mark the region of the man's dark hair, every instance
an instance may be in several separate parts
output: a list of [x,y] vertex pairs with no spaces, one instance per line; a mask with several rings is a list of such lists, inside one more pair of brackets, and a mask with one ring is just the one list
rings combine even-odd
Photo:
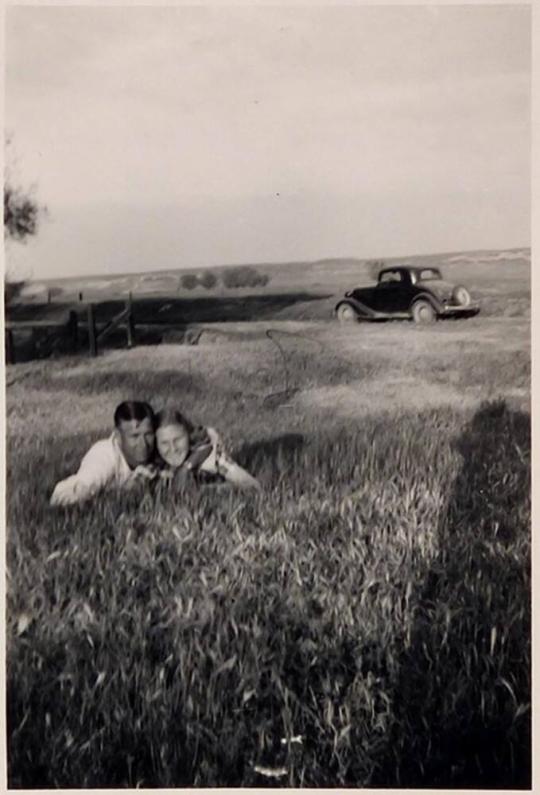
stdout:
[[135,420],[140,422],[147,418],[151,420],[152,425],[155,429],[156,422],[154,413],[150,405],[146,402],[134,401],[125,401],[117,406],[114,415],[114,424],[117,429],[122,421],[130,421]]

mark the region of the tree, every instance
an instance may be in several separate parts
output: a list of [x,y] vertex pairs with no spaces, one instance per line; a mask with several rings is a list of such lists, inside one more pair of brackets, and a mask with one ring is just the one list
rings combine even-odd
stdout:
[[8,306],[14,302],[18,297],[22,290],[25,286],[26,282],[25,280],[13,280],[7,273],[4,288],[4,296],[5,304]]
[[[5,171],[4,188],[4,234],[6,243],[25,243],[28,238],[37,234],[40,219],[47,213],[46,207],[39,204],[33,195],[31,189],[25,189],[16,184],[13,172],[13,168],[8,166]],[[26,283],[26,279],[16,275],[8,269],[5,274],[5,301],[8,305],[16,299]],[[12,143],[12,139],[8,136],[6,142],[6,151]]]
[[266,286],[270,280],[270,278],[268,274],[258,274],[258,282],[259,286]]
[[260,273],[254,268],[250,266],[239,266],[232,268],[227,268],[223,274],[223,282],[226,288],[237,288],[263,286],[267,284],[269,279],[268,275]]
[[[20,243],[25,243],[29,237],[33,236],[37,233],[40,214],[45,211],[31,196],[20,188],[14,187],[6,181],[4,185],[4,232],[6,243],[13,241]],[[28,281],[8,268],[5,274],[4,296],[5,304],[9,306],[17,299]]]
[[190,273],[182,275],[180,281],[181,285],[184,289],[191,290],[197,286],[198,282],[198,278],[196,274]]
[[41,209],[37,203],[29,194],[25,194],[22,189],[13,187],[13,186],[5,183],[4,190],[4,225],[5,235],[7,240],[15,240],[19,242],[25,242],[27,238],[36,234],[38,227],[38,221]]
[[200,276],[198,280],[199,284],[203,287],[207,289],[211,289],[215,287],[218,281],[216,276],[213,272],[209,270],[205,270]]
[[17,185],[14,173],[12,147],[12,137],[8,136],[6,142],[6,152],[11,153],[11,165],[6,166],[4,185],[4,225],[5,237],[7,241],[25,242],[30,237],[37,233],[39,220],[47,212],[45,207],[40,205],[32,195],[32,191]]

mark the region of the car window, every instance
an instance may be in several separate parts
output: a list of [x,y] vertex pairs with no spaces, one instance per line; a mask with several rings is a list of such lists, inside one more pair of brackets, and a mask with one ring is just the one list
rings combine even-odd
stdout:
[[380,284],[391,282],[402,282],[402,276],[401,272],[397,271],[389,271],[380,275],[379,280]]
[[419,273],[418,277],[420,281],[433,280],[441,280],[441,274],[437,269],[429,268],[427,269],[422,269]]

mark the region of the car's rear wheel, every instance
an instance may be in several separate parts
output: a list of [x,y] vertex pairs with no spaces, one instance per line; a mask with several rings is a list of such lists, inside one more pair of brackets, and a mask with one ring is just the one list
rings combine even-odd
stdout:
[[454,288],[452,296],[454,304],[464,307],[469,306],[471,302],[471,297],[467,289],[463,285],[459,285]]
[[340,305],[337,310],[337,317],[340,323],[354,323],[358,321],[358,316],[353,306],[345,303]]
[[426,300],[417,300],[412,308],[412,316],[415,323],[425,325],[433,323],[436,319],[436,313],[430,302]]

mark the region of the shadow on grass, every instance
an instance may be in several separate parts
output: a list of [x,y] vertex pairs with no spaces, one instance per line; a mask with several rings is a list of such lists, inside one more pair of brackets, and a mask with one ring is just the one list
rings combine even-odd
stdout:
[[[409,646],[403,651],[395,697],[395,727],[374,786],[461,788],[531,788],[530,659],[530,417],[524,413],[509,410],[503,401],[482,406],[455,444],[464,461],[453,486],[446,513],[439,528],[440,550],[417,596],[415,622]],[[388,781],[388,769],[396,770],[396,780]]]
[[[135,318],[137,323],[159,323],[164,325],[175,324],[224,322],[243,322],[269,319],[284,309],[298,303],[318,301],[328,298],[328,294],[315,294],[307,292],[297,292],[293,293],[257,294],[230,297],[226,296],[213,296],[192,298],[144,298],[136,300],[134,307]],[[99,319],[106,319],[121,311],[124,306],[123,302],[113,301],[100,304],[97,310]]]
[[[297,304],[319,302],[329,298],[332,294],[321,294],[306,292],[250,294],[242,296],[215,296],[186,298],[168,297],[134,298],[133,305],[136,345],[152,345],[159,344],[167,330],[174,329],[185,332],[186,338],[177,340],[191,345],[195,341],[189,334],[189,326],[194,323],[243,322],[272,319],[282,311]],[[88,351],[89,346],[86,325],[86,304],[60,303],[15,306],[10,308],[8,320],[17,321],[65,321],[70,310],[76,310],[80,320],[78,346],[81,352]],[[43,329],[35,332],[14,330],[14,345],[16,361],[21,362],[72,352],[70,338],[61,339],[51,344],[42,344],[47,332]],[[96,301],[94,313],[98,329],[125,309],[125,300],[116,299],[107,301]],[[126,347],[126,332],[123,327],[109,334],[97,347],[101,350]]]
[[[238,296],[217,295],[200,297],[189,297],[163,296],[133,298],[133,309],[136,322],[143,323],[182,324],[198,322],[231,322],[254,321],[271,317],[276,313],[297,303],[322,301],[333,296],[329,293],[316,293],[303,291],[295,292],[249,294]],[[87,304],[75,302],[57,302],[49,304],[22,304],[9,308],[9,319],[16,321],[59,320],[71,310],[76,310],[81,320],[85,321]],[[109,300],[94,300],[96,322],[106,322],[125,309],[125,299],[116,298]]]
[[285,475],[290,475],[295,469],[299,453],[305,446],[305,437],[301,434],[289,433],[273,438],[266,439],[250,444],[246,444],[233,451],[233,456],[239,464],[258,477],[262,476],[267,483]]

